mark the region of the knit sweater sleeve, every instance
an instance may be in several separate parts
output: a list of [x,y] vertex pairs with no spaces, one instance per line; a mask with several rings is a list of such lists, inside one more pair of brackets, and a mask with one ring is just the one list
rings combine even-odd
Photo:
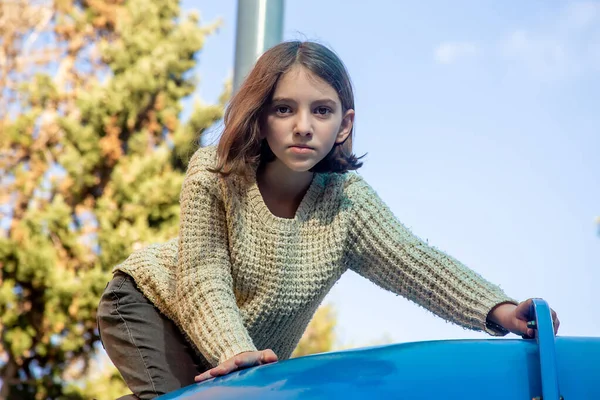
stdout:
[[488,282],[478,274],[447,254],[427,244],[409,231],[393,214],[376,193],[367,183],[357,176],[355,182],[350,184],[347,188],[348,197],[352,205],[349,224],[347,263],[348,267],[383,288],[405,297],[446,320],[450,321],[469,329],[485,331],[491,335],[502,336],[508,333],[505,329],[487,321],[487,315],[497,305],[503,303],[518,303],[505,295],[499,287]]
[[190,161],[180,196],[181,205],[178,262],[176,273],[176,311],[180,324],[185,332],[204,356],[212,365],[216,365],[244,351],[256,351],[255,347],[244,324],[234,295],[228,244],[227,226],[223,201],[218,194],[218,188],[215,175],[206,170],[206,154],[200,149]]

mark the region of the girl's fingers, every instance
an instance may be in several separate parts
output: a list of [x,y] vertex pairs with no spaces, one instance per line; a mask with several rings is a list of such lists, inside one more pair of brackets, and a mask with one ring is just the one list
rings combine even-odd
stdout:
[[195,382],[200,382],[219,376],[225,375],[240,369],[271,363],[277,361],[278,359],[276,355],[272,350],[268,349],[268,350],[261,351],[247,352],[239,354],[217,366],[195,377]]
[[278,361],[278,357],[277,356],[271,349],[268,349],[261,352],[260,364],[266,364]]
[[225,375],[235,371],[241,368],[250,367],[248,366],[257,365],[257,362],[252,363],[252,358],[256,359],[256,355],[254,358],[248,355],[252,353],[244,353],[234,357],[211,369],[195,377],[195,382],[200,382],[216,377]]
[[214,377],[224,375],[236,369],[234,365],[231,365],[231,363],[224,363],[212,369],[211,375]]
[[518,304],[516,309],[515,310],[516,315],[518,319],[529,320],[532,316],[529,315],[530,306],[532,302],[532,299],[528,299]]
[[[517,305],[516,313],[518,319],[531,320],[535,319],[535,315],[530,315],[529,310],[530,310],[530,306],[533,300],[529,299]],[[556,335],[560,326],[560,322],[555,311],[551,308],[551,318],[552,316],[554,334]],[[534,337],[535,330],[528,329],[525,331],[529,337]]]
[[560,326],[560,322],[555,311],[553,309],[551,313],[552,314],[553,326],[555,335],[557,334],[559,326]]
[[234,360],[236,365],[240,368],[244,368],[266,364],[271,363],[277,361],[277,357],[273,351],[269,349],[266,350],[253,352],[243,353],[236,356]]
[[225,362],[225,363],[219,365],[195,377],[195,382],[200,382],[219,376],[225,375],[231,372],[236,369],[235,366],[227,365],[232,363]]
[[211,370],[209,370],[195,377],[194,380],[196,382],[201,382],[212,378],[213,376],[210,374]]
[[256,365],[258,365],[258,360],[260,356],[258,352],[246,352],[248,353],[243,353],[235,356],[233,360],[237,370],[239,368],[244,368]]
[[527,321],[523,319],[513,319],[514,327],[515,331],[513,331],[513,333],[521,335],[526,335],[532,337],[533,330],[527,327]]

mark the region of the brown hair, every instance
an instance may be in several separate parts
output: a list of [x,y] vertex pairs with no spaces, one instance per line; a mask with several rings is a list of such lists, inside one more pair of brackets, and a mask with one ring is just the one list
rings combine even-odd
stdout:
[[[217,146],[217,166],[210,171],[224,175],[235,174],[248,178],[253,169],[260,164],[272,161],[275,157],[265,140],[260,138],[261,119],[267,106],[270,102],[279,78],[294,65],[301,65],[325,81],[335,89],[341,101],[343,112],[354,108],[354,95],[349,75],[343,63],[335,53],[323,45],[313,42],[290,41],[281,43],[271,48],[261,56],[228,105],[224,117],[224,130]],[[360,168],[362,164],[352,152],[352,130],[343,143],[334,145],[330,153],[310,171],[316,172],[337,172],[341,173]]]

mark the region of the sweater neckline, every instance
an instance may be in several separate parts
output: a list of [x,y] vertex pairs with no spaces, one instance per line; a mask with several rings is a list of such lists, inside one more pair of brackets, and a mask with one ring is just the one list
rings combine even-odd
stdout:
[[324,185],[323,180],[323,176],[319,173],[315,173],[307,190],[299,205],[293,218],[287,218],[279,217],[273,214],[265,203],[257,183],[255,175],[249,186],[248,193],[249,203],[252,209],[255,213],[266,225],[282,230],[288,230],[299,222],[308,220],[314,209],[317,200]]

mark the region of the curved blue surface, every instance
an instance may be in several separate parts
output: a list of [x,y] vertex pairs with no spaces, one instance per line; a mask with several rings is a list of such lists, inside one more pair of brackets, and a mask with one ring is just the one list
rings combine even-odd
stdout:
[[[530,399],[542,395],[538,346],[535,340],[490,339],[486,340],[458,340],[409,343],[323,354],[293,359],[240,371],[213,380],[190,386],[160,397],[161,400],[176,399],[284,399],[373,398],[430,399]],[[600,399],[600,338],[557,337],[555,341],[558,382],[562,396],[567,400],[587,400]]]
[[561,395],[566,400],[600,400],[600,338],[582,337],[554,337],[550,309],[544,300],[536,299],[533,304],[539,333],[537,339],[525,339],[453,340],[409,343],[313,355],[248,369],[184,388],[158,398],[162,400],[179,399],[197,400],[210,399],[321,399],[386,398],[410,400],[442,399],[446,400],[487,399],[531,399],[558,400]]

